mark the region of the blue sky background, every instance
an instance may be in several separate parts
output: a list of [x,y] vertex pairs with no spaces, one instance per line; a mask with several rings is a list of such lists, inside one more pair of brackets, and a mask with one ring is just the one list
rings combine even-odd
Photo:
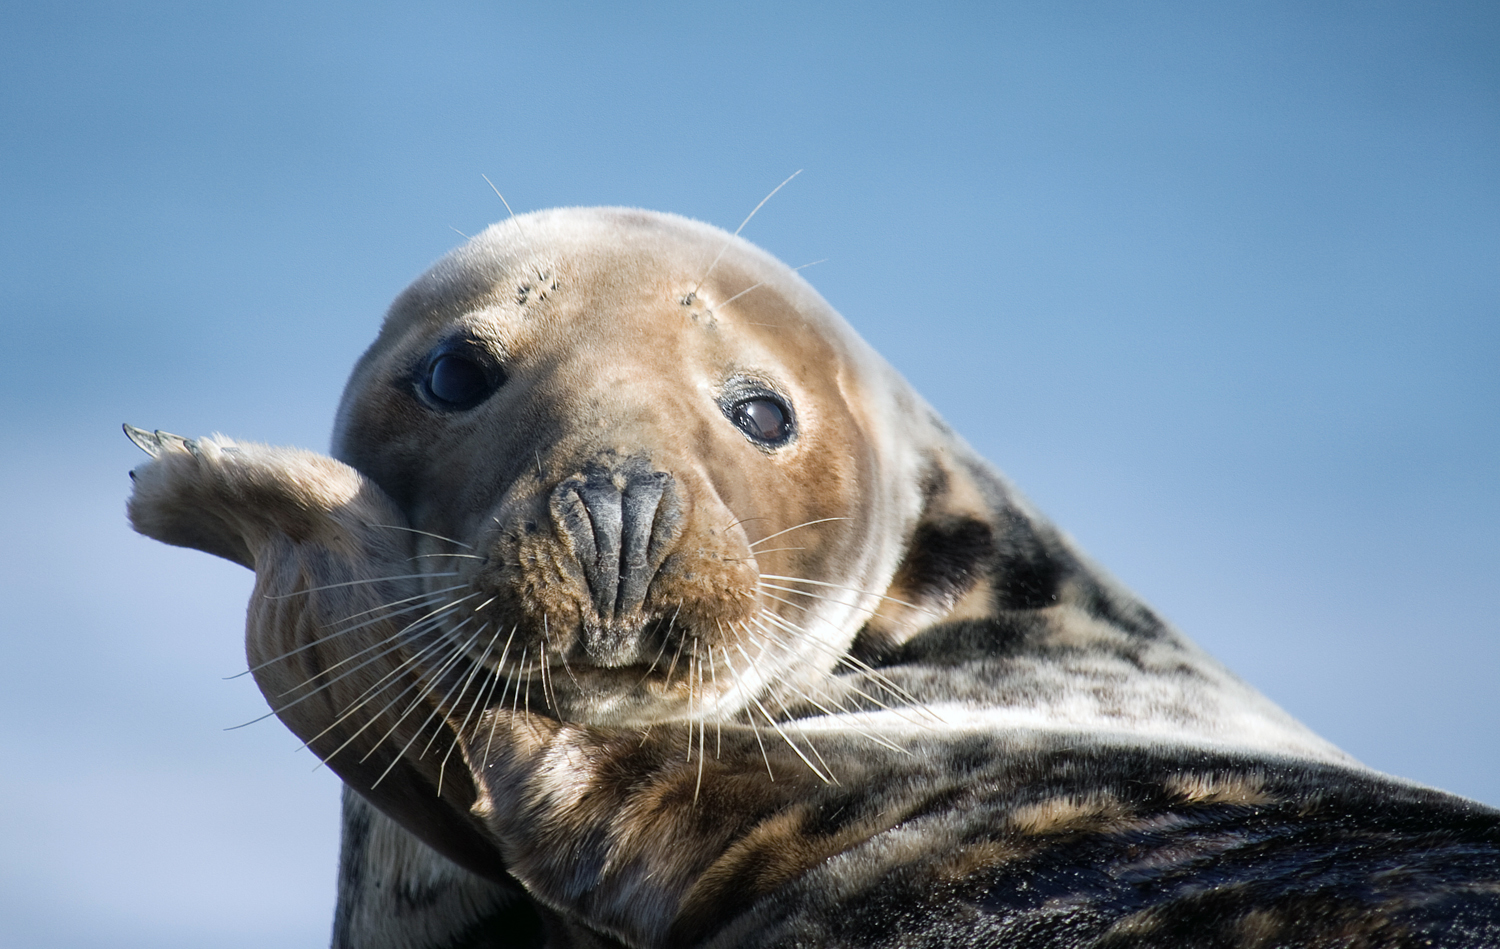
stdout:
[[639,204],[732,227],[787,173],[807,169],[755,218],[745,235],[794,265],[827,257],[806,275],[971,441],[1102,562],[1212,652],[1309,724],[1374,767],[1500,804],[1500,7],[1492,2],[1045,3],[653,5],[427,3],[7,4],[0,46],[0,390],[7,432],[0,442],[0,523],[0,947],[326,946],[335,872],[336,786],[275,722],[225,733],[265,707],[239,669],[248,571],[133,536],[121,513],[137,454],[119,423],[325,448],[337,394],[390,298],[443,251],[505,214],[482,172],[521,210],[573,204]]

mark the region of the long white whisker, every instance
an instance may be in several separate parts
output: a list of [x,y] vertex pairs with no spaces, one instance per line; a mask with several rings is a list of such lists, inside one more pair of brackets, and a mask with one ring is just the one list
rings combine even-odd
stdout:
[[[699,758],[693,802],[696,805],[701,787],[705,758],[706,719],[700,719],[698,724],[699,734],[699,744],[698,748]],[[702,659],[697,662],[698,672],[698,682],[700,690],[702,686]],[[689,725],[689,739],[691,743],[691,719]],[[696,651],[697,645],[696,638],[694,644]]]
[[[458,688],[457,695],[450,703],[451,690],[435,708],[435,711],[444,707],[456,710],[462,703],[469,686],[483,667],[482,663],[472,663],[468,675],[462,679],[462,686]],[[440,797],[447,760],[453,749],[457,747],[457,743],[468,720],[467,715],[462,725],[453,732],[453,742],[449,750],[440,763],[437,785],[437,792]],[[430,750],[442,733],[441,722],[433,735],[418,757],[420,760]],[[482,624],[476,634],[475,642],[489,624]],[[485,656],[489,655],[487,649]]]
[[[481,685],[475,690],[474,699],[460,726],[454,732],[454,740],[440,766],[438,786],[440,793],[443,771],[448,760],[478,707],[484,692],[483,679]],[[489,677],[489,669],[485,664],[499,638],[500,630],[497,626],[495,633],[491,638],[479,660],[474,664],[469,677],[471,681],[481,670]],[[467,692],[468,683],[460,692],[458,701],[461,705],[463,697]],[[488,627],[487,623],[480,627],[480,633]]]
[[425,573],[380,577],[343,582],[314,587],[285,594],[264,594],[264,599],[279,600],[333,589],[384,582],[392,582],[411,579],[422,579],[430,577],[447,577],[458,576],[457,572],[431,574]]
[[[478,638],[478,633],[457,650],[432,675],[428,684],[401,715],[392,727],[360,760],[362,762],[368,759],[405,719],[436,687],[444,673],[451,667]],[[410,740],[393,758],[390,764],[372,784],[373,790],[405,756],[425,728],[441,710],[443,703],[434,703],[432,711],[424,722],[416,728]]]
[[372,524],[368,526],[407,532],[425,536],[457,545],[469,549],[473,549],[470,545],[446,536],[430,532],[403,526],[379,524]]
[[849,520],[852,518],[846,517],[828,517],[807,521],[793,526],[769,535],[748,545],[752,550],[759,545],[784,534],[799,529],[821,523],[843,520]]
[[[736,300],[761,286],[765,285],[766,281],[760,281],[743,290],[729,298],[717,304],[718,309],[723,309]],[[824,262],[828,259],[826,258],[810,262],[791,269],[793,272],[797,272],[808,267]]]
[[[669,623],[668,629],[663,633],[661,645],[656,656],[636,684],[637,688],[647,679],[657,666],[671,637],[672,632],[681,609],[681,603],[679,603]],[[671,678],[669,673],[667,679]]]
[[[818,751],[809,734],[802,733],[802,737],[809,749],[826,771],[828,776],[825,780],[832,784],[839,784],[839,782],[831,769]],[[775,695],[771,693],[770,697],[788,718],[795,718],[783,702]]]
[[815,766],[767,711],[757,698],[752,697],[752,702],[773,729],[804,763],[826,784],[834,783]]
[[[840,684],[845,688],[861,696],[883,710],[889,711],[916,724],[923,724],[903,714],[903,707],[889,704],[865,692],[849,681],[840,679]],[[793,632],[799,638],[799,645],[806,644],[816,647],[821,646],[799,632]],[[767,614],[770,619],[780,620],[773,614]],[[791,631],[789,627],[782,627]]]
[[844,590],[891,601],[923,612],[939,615],[932,609],[894,597],[857,588],[804,578],[769,574],[761,574],[761,578],[798,583],[804,583],[812,585]]
[[[224,730],[237,730],[259,722],[287,710],[333,686],[349,676],[393,651],[401,648],[402,644],[398,642],[384,652],[365,661],[314,689],[256,718],[238,725],[225,728]],[[378,648],[399,638],[399,633],[385,638],[362,652],[367,651],[372,648]]]
[[[710,675],[710,679],[716,703],[719,697],[717,678],[712,649],[710,648],[707,653]],[[715,720],[716,730],[716,761],[721,757],[722,735],[722,721],[716,716]],[[722,626],[720,626],[720,633],[723,633]]]
[[[747,703],[741,706],[748,723],[762,754],[767,769],[769,781],[774,782],[774,775],[766,749],[760,735],[760,729],[754,722]],[[745,657],[747,662],[753,667],[748,655],[743,648],[737,637],[734,644],[737,650]],[[731,665],[727,648],[721,644],[721,649],[724,653],[726,668]]]
[[519,219],[497,187],[490,180],[486,175],[481,174],[481,176],[492,189],[502,202],[510,216],[511,220],[515,221],[517,228],[524,233],[524,230]]
[[688,295],[689,300],[693,297],[706,281],[719,261],[737,236],[761,208],[780,190],[795,177],[801,174],[802,168],[791,175],[769,193],[748,215],[725,243],[711,263],[698,283]]
[[686,642],[686,638],[680,638],[678,646],[670,663],[664,678],[668,682],[670,682],[678,661],[681,655]]
[[[449,638],[444,634],[399,664],[353,701],[337,719],[317,735],[304,742],[302,747],[307,748],[315,741],[363,708],[373,697],[386,689],[405,668],[417,666],[426,654],[447,645],[451,645]],[[423,680],[417,678],[372,716],[334,751],[322,759],[325,763],[341,752],[361,734],[379,721],[398,702],[412,690],[423,685]],[[385,740],[386,734],[376,743],[376,747]]]
[[238,678],[256,671],[338,637],[395,617],[424,608],[440,599],[442,594],[454,590],[461,589],[463,585],[456,585],[452,587],[430,593],[419,594],[356,613],[337,622],[345,622],[356,617],[411,601],[421,601],[399,610],[394,610],[361,623],[317,638],[301,646],[269,659],[233,676],[225,677],[226,681]]
[[[450,602],[445,606],[432,611],[374,645],[358,651],[310,676],[305,682],[295,688],[303,687],[363,654],[395,638],[410,633],[424,632],[423,624],[434,625],[441,616],[467,600],[479,595],[475,593]],[[292,690],[288,690],[281,695],[289,694]]]
[[[516,713],[516,703],[519,698],[523,688],[526,684],[523,670],[525,669],[528,652],[527,647],[523,646],[522,656],[520,662],[516,671],[518,675],[516,691],[512,698],[512,714]],[[526,712],[529,716],[529,687],[526,690]]]
[[[514,625],[504,645],[500,658],[497,662],[495,672],[496,680],[500,671],[504,669],[505,660],[518,627]],[[491,716],[491,724],[482,761],[487,763],[496,725],[500,712],[496,711]],[[505,693],[509,688],[514,674],[508,674],[505,687],[501,692],[497,705],[503,705]],[[486,708],[489,709],[489,699],[486,698]]]
[[[927,725],[903,714],[904,707],[925,712],[931,717],[935,717],[919,699],[873,668],[860,663],[861,671],[876,680],[875,684],[887,690],[908,704],[904,706],[888,704],[865,692],[846,679],[839,679],[843,686],[867,699],[882,709],[888,710],[916,724]],[[859,663],[845,654],[837,652],[814,638],[806,635],[804,630],[791,624],[786,620],[767,610],[763,610],[760,616],[797,637],[799,645],[805,645],[833,658],[836,665],[842,662]]]
[[688,686],[688,725],[686,761],[691,765],[693,731],[692,727],[695,714],[695,702],[696,698],[693,675],[694,669],[694,655],[690,652],[688,658],[687,682]]

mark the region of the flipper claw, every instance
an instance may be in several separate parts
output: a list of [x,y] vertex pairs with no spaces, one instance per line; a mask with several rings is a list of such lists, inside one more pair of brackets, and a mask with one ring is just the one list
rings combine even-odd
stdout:
[[123,430],[126,435],[135,445],[154,458],[160,455],[161,449],[160,439],[153,433],[126,423],[123,426]]
[[153,458],[159,457],[162,452],[170,447],[186,451],[197,457],[203,457],[196,440],[158,430],[150,432],[126,423],[123,427],[124,432],[131,441]]

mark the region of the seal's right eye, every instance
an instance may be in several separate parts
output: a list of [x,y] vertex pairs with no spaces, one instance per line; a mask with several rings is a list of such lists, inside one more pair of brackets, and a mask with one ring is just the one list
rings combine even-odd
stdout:
[[488,371],[485,366],[463,355],[449,352],[436,355],[429,363],[422,386],[426,395],[441,408],[458,410],[472,407],[482,401],[495,391],[502,380],[498,372]]

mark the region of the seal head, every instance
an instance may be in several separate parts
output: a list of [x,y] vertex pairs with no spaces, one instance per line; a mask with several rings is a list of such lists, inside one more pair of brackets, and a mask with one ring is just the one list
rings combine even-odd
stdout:
[[451,611],[435,629],[487,664],[523,664],[529,700],[544,702],[565,720],[599,724],[644,724],[689,714],[712,718],[736,715],[769,688],[781,704],[812,694],[870,617],[925,607],[888,592],[925,501],[916,467],[938,442],[930,411],[802,278],[752,245],[683,218],[623,209],[565,209],[497,224],[440,262],[395,301],[378,338],[356,367],[338,413],[334,454],[378,483],[408,515],[429,592],[460,585],[471,606]]

